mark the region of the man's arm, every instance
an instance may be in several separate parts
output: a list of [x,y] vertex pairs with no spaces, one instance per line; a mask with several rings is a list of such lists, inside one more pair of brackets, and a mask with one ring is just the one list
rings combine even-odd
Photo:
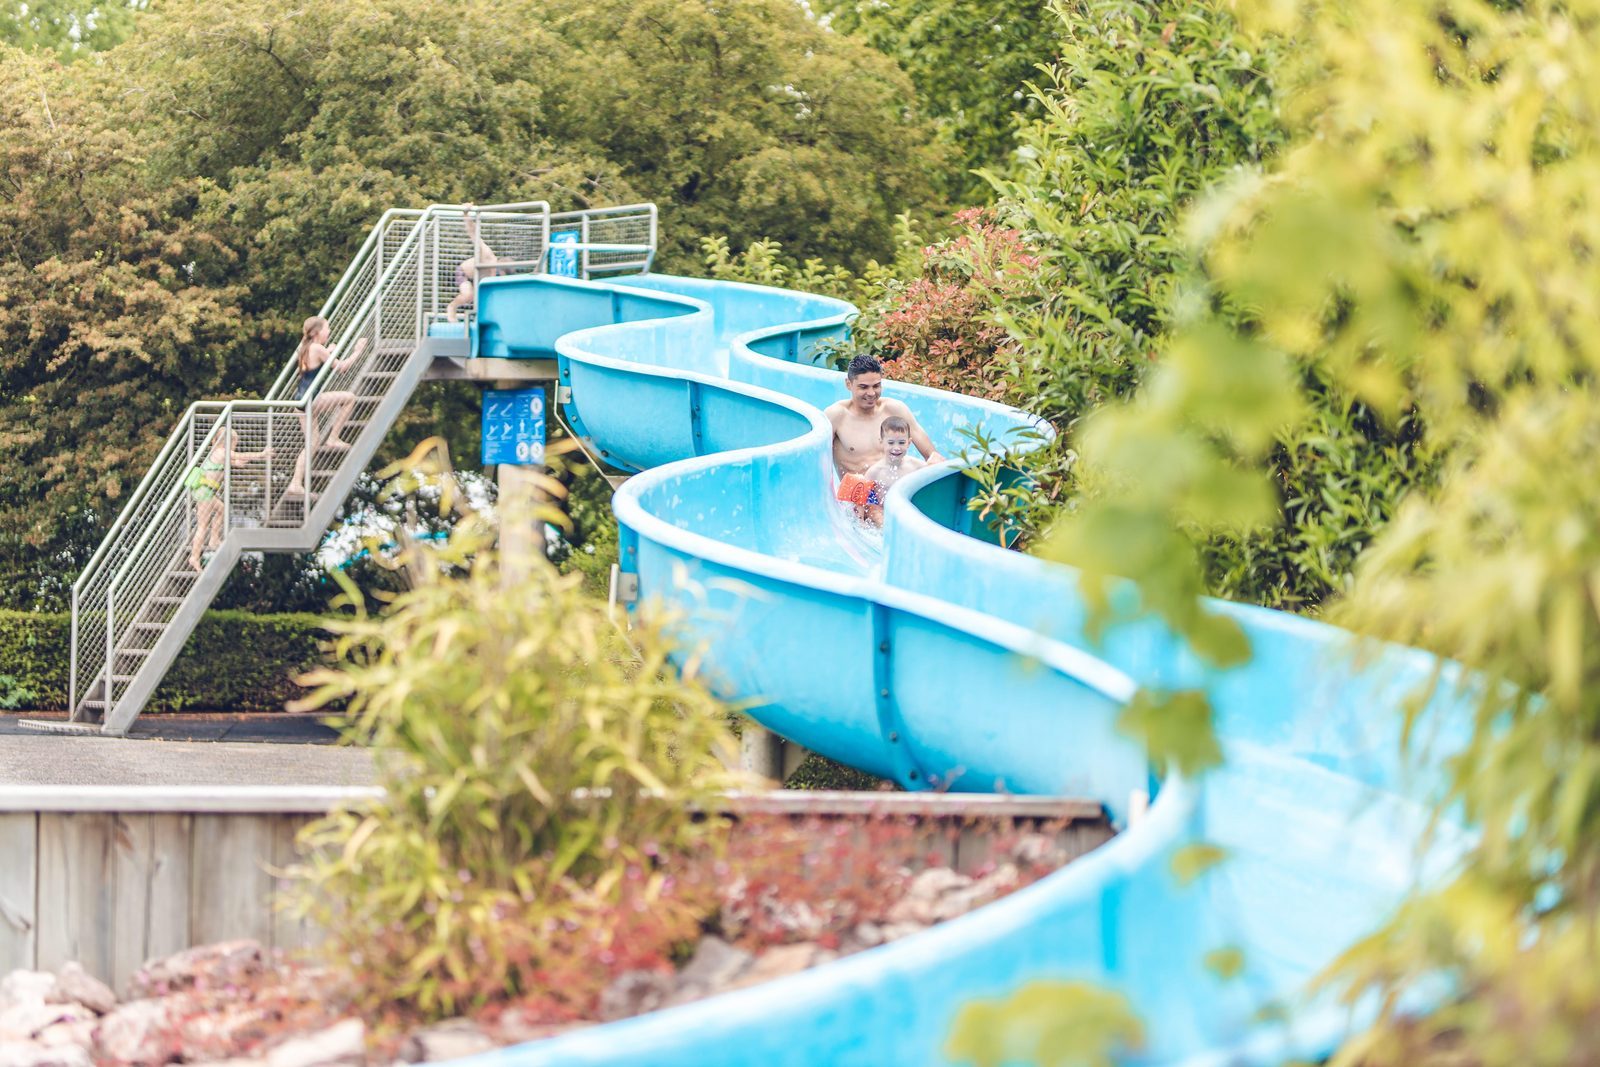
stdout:
[[907,406],[901,402],[895,400],[892,412],[906,418],[910,428],[909,438],[928,463],[941,461],[945,458],[937,452],[930,437]]

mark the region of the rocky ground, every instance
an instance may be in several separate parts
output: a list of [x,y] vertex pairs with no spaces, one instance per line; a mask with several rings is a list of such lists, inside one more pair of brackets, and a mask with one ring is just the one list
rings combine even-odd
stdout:
[[[602,992],[595,1020],[554,1025],[522,1015],[515,1004],[497,1006],[477,1016],[409,1027],[399,1018],[374,1020],[345,1015],[338,1006],[349,1001],[335,972],[269,957],[253,940],[202,946],[144,965],[122,997],[74,963],[51,972],[15,971],[0,979],[0,1065],[7,1067],[160,1067],[169,1063],[280,1067],[362,1067],[450,1060],[547,1036],[572,1027],[624,1018],[768,981],[913,934],[993,901],[1066,861],[1049,838],[1035,835],[1017,839],[1000,861],[971,876],[937,865],[906,876],[903,893],[885,910],[882,922],[859,922],[839,934],[808,908],[733,890],[727,895],[718,927],[723,936],[705,936],[676,971],[638,970],[620,973]],[[777,921],[792,940],[751,950],[733,944],[742,929]]]

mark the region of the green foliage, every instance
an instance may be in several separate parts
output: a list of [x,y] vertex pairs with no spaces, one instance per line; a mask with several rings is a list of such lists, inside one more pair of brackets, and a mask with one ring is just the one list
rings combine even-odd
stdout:
[[983,0],[901,0],[893,4],[867,0],[823,0],[811,6],[825,15],[835,30],[863,38],[893,58],[909,75],[922,105],[933,118],[940,140],[957,157],[944,171],[940,185],[947,198],[958,203],[980,202],[993,196],[992,189],[974,172],[980,168],[1003,171],[1013,160],[1015,126],[1041,111],[1039,99],[1025,91],[1025,84],[1037,75],[1037,66],[1055,59],[1063,27],[1046,0],[1027,0],[999,5]]
[[932,193],[929,175],[943,164],[910,82],[892,61],[857,40],[826,31],[793,0],[760,0],[732,5],[695,0],[544,0],[530,22],[547,24],[574,52],[568,60],[540,73],[552,136],[559,142],[594,145],[593,153],[616,164],[627,181],[663,206],[664,269],[687,266],[695,258],[700,235],[727,234],[734,247],[746,247],[759,238],[775,239],[802,259],[824,255],[855,270],[889,251],[895,212],[924,209]]
[[235,333],[241,319],[234,304],[242,290],[224,281],[233,254],[194,221],[195,187],[191,182],[154,182],[139,164],[140,142],[115,117],[121,109],[115,86],[98,64],[76,64],[69,74],[54,63],[0,46],[0,173],[7,175],[7,195],[0,199],[0,230],[7,252],[0,264],[0,453],[0,581],[6,605],[25,607],[65,607],[65,585],[157,451],[162,439],[149,428],[169,426],[187,402],[224,385],[225,368],[212,349]]
[[[753,242],[741,252],[733,253],[726,235],[716,234],[701,238],[702,265],[711,278],[787,288],[826,295],[859,303],[881,300],[884,292],[893,290],[895,282],[913,276],[921,267],[921,248],[916,221],[906,212],[894,219],[893,254],[887,264],[871,259],[859,274],[840,264],[813,257],[801,262],[785,254],[782,243],[766,237]],[[860,330],[866,325],[859,320],[855,329]]]
[[[293,678],[322,662],[328,635],[321,619],[310,615],[251,615],[239,612],[215,611],[206,613],[149,703],[147,712],[180,711],[282,711],[286,703],[305,695]],[[0,611],[0,709],[57,710],[66,708],[69,696],[71,620],[69,615]]]
[[1063,30],[1061,58],[1035,93],[1044,114],[1021,131],[1024,161],[1013,178],[997,178],[1002,219],[1028,232],[1042,261],[1039,285],[1045,299],[1004,309],[1001,319],[1018,341],[1024,357],[1015,371],[1014,393],[1034,398],[1034,409],[1053,419],[1074,420],[1107,401],[1129,394],[1157,355],[1176,297],[1193,275],[1193,259],[1179,224],[1180,214],[1207,190],[1269,160],[1283,139],[1270,76],[1276,54],[1251,49],[1221,3],[1146,3],[1133,0],[1087,0],[1055,7]]
[[1226,850],[1216,845],[1205,843],[1194,843],[1178,849],[1173,855],[1170,865],[1174,877],[1183,885],[1191,883],[1207,871],[1226,860],[1227,856]]
[[[1482,829],[1457,882],[1418,903],[1345,961],[1336,978],[1391,1010],[1416,988],[1449,985],[1471,996],[1420,1021],[1386,1016],[1344,1062],[1577,1064],[1595,1060],[1600,991],[1589,978],[1600,909],[1600,746],[1600,638],[1594,574],[1600,573],[1600,500],[1585,474],[1600,436],[1600,327],[1588,307],[1600,281],[1592,176],[1600,154],[1590,119],[1597,106],[1600,11],[1593,5],[1240,3],[1241,17],[1297,42],[1285,73],[1295,138],[1272,181],[1238,185],[1194,218],[1220,304],[1251,308],[1247,327],[1208,305],[1182,331],[1187,354],[1145,385],[1140,402],[1104,420],[1082,444],[1087,460],[1158,454],[1189,473],[1087,503],[1084,510],[1131,509],[1151,531],[1179,523],[1198,537],[1218,521],[1242,523],[1247,514],[1219,507],[1198,521],[1192,486],[1251,481],[1233,495],[1263,497],[1274,473],[1264,441],[1317,436],[1295,412],[1326,410],[1319,383],[1375,427],[1369,437],[1413,451],[1391,467],[1386,492],[1371,499],[1393,517],[1360,553],[1353,587],[1334,617],[1365,632],[1438,650],[1478,672],[1476,734],[1451,766],[1451,804]],[[1233,405],[1218,393],[1245,386],[1244,368],[1274,383],[1271,402]],[[1187,590],[1199,585],[1197,565],[1146,583]],[[1377,487],[1382,467],[1350,468]]]
[[48,51],[63,62],[106,49],[122,41],[132,29],[134,16],[148,6],[148,0],[0,0],[0,42],[29,51]]
[[[386,799],[367,808],[341,811],[309,827],[303,838],[313,857],[303,869],[303,908],[331,933],[331,948],[360,975],[363,994],[375,1004],[403,1001],[426,1013],[451,1014],[458,1006],[540,990],[550,959],[575,947],[561,940],[580,927],[594,952],[613,934],[585,922],[630,892],[640,914],[675,908],[656,864],[720,833],[716,820],[695,821],[689,810],[732,782],[719,759],[734,757],[723,709],[694,674],[692,660],[679,672],[668,659],[679,651],[665,621],[638,620],[626,631],[609,619],[605,603],[583,592],[579,575],[562,575],[542,560],[529,560],[512,590],[472,524],[463,524],[441,550],[419,549],[409,562],[415,583],[381,618],[358,614],[338,621],[340,667],[315,673],[312,704],[349,697],[353,735],[376,748]],[[695,915],[676,918],[684,940],[697,928]]]
[[992,1001],[980,1000],[969,1003],[959,1011],[945,1051],[953,1060],[981,1067],[1000,1067],[1004,1064],[1027,1063],[1043,1067],[1111,1067],[1142,1046],[1144,1028],[1123,995],[1084,982],[1039,980],[1027,984],[1008,998]]
[[1222,763],[1222,754],[1212,726],[1209,705],[1202,692],[1194,691],[1159,692],[1146,689],[1140,691],[1126,705],[1118,719],[1118,730],[1144,743],[1153,767],[1164,774],[1171,768],[1192,777]]

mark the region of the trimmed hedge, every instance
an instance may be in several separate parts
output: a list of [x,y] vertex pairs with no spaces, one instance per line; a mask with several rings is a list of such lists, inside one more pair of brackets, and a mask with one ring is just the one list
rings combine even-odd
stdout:
[[[330,639],[319,616],[308,614],[257,615],[233,611],[207,612],[145,710],[149,712],[196,710],[247,711],[277,711],[305,692],[290,679],[305,670],[326,660],[320,646]],[[67,707],[70,663],[70,615],[0,611],[0,710],[61,710]]]

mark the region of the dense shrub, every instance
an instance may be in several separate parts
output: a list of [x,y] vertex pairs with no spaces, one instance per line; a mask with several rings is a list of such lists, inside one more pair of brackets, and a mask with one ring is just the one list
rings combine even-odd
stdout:
[[[311,615],[252,615],[240,612],[207,612],[145,709],[150,712],[204,710],[247,711],[282,711],[286,703],[305,694],[292,679],[325,659],[321,649],[330,639],[322,619]],[[66,708],[69,693],[71,620],[69,615],[0,611],[0,709],[57,710]]]
[[[1210,212],[1206,263],[1219,290],[1255,312],[1248,328],[1201,308],[1140,400],[1085,436],[1085,460],[1117,466],[1119,456],[1158,453],[1207,492],[1213,523],[1239,521],[1238,501],[1265,494],[1277,469],[1266,458],[1288,414],[1325,408],[1313,385],[1361,406],[1420,463],[1395,462],[1379,500],[1393,515],[1358,560],[1353,585],[1333,617],[1370,635],[1432,649],[1470,668],[1471,684],[1449,694],[1467,705],[1470,739],[1439,768],[1449,788],[1440,814],[1472,825],[1462,860],[1335,968],[1349,1002],[1380,1006],[1380,1021],[1332,1062],[1339,1064],[1584,1065],[1600,1061],[1600,993],[1593,956],[1600,930],[1600,558],[1600,500],[1591,471],[1600,435],[1600,325],[1591,308],[1600,280],[1593,176],[1600,152],[1592,118],[1600,104],[1600,6],[1563,4],[1391,3],[1363,0],[1293,5],[1247,0],[1236,8],[1268,31],[1293,35],[1293,66],[1283,69],[1298,133],[1272,181],[1240,189]],[[1089,503],[1075,548],[1103,569],[1135,574],[1158,603],[1175,604],[1197,580],[1192,567],[1154,571],[1115,546],[1194,519],[1193,493],[1172,477],[1140,485]],[[1412,747],[1456,734],[1412,721],[1427,693],[1370,714],[1404,717]],[[1434,473],[1437,489],[1406,493],[1411,472]]]
[[[690,809],[734,781],[723,768],[736,752],[724,709],[695,673],[692,657],[675,669],[668,658],[680,650],[664,623],[640,618],[626,631],[610,618],[605,602],[584,592],[582,574],[562,574],[540,557],[523,562],[510,590],[477,523],[463,523],[441,548],[415,547],[407,563],[413,583],[380,618],[359,614],[330,624],[339,634],[339,667],[320,672],[311,705],[349,697],[353,737],[376,748],[386,798],[369,807],[339,812],[309,827],[304,839],[315,857],[302,870],[303,906],[328,932],[336,963],[354,970],[375,1005],[397,1000],[427,1014],[545,990],[558,1001],[586,996],[587,985],[561,976],[580,957],[600,954],[640,967],[694,934],[700,918],[689,903],[673,896],[662,865],[721,832],[717,821],[692,819]],[[599,914],[625,919],[596,931]]]
[[854,325],[850,353],[866,353],[880,359],[893,379],[995,399],[1013,399],[1006,379],[1016,352],[1013,340],[995,316],[999,307],[1026,305],[1036,299],[1038,258],[1028,251],[1020,231],[999,225],[991,212],[971,208],[954,216],[955,234],[921,249],[916,275],[889,280],[874,293]]

